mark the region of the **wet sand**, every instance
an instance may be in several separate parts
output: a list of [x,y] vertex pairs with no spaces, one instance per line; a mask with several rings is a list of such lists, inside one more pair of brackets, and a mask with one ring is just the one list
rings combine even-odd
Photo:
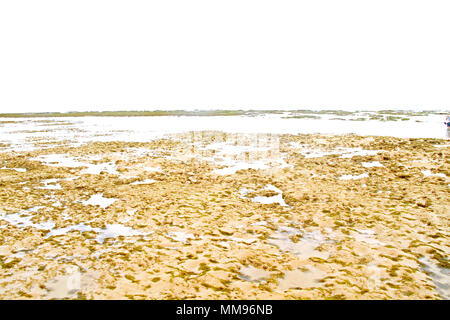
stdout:
[[413,139],[371,136],[303,134],[239,134],[205,131],[173,134],[147,142],[90,142],[79,146],[36,139],[36,145],[43,143],[46,148],[17,152],[9,151],[7,142],[2,146],[6,152],[0,153],[0,298],[5,299],[287,299],[449,299],[449,221],[450,147],[446,139],[417,138]]

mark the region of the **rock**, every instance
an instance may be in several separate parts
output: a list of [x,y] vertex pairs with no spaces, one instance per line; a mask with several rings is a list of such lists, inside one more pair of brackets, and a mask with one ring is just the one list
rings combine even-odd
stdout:
[[226,236],[232,235],[236,232],[231,228],[229,227],[223,227],[218,230],[224,235],[228,235]]

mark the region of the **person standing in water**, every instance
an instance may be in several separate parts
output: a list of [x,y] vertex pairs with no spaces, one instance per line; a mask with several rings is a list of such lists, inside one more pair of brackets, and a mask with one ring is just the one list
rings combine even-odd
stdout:
[[450,115],[446,117],[446,119],[444,123],[446,124],[447,128],[450,128]]

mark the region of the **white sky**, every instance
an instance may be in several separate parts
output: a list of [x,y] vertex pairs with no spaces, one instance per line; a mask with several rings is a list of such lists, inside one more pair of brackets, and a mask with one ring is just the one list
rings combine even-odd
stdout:
[[346,108],[369,109],[392,108],[421,109],[450,109],[450,0],[425,0],[338,0],[284,1],[252,0],[196,0],[126,1],[104,0],[50,1],[0,0],[0,112],[169,109],[234,108]]

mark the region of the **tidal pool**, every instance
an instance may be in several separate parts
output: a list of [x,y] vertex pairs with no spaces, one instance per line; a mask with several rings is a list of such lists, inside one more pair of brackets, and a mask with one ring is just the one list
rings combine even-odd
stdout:
[[283,278],[279,280],[278,285],[278,289],[284,291],[290,289],[306,289],[318,287],[323,287],[323,283],[319,281],[326,276],[326,273],[322,271],[311,267],[306,268],[308,269],[298,269],[290,271],[286,271]]
[[427,256],[422,256],[419,260],[423,268],[426,272],[431,278],[433,282],[436,287],[436,289],[441,297],[446,300],[450,300],[450,269],[446,268],[442,268],[437,265],[430,260]]
[[288,227],[279,227],[277,231],[269,237],[267,243],[276,246],[283,252],[290,252],[302,260],[306,260],[312,257],[316,257],[326,259],[329,257],[330,252],[315,250],[322,244],[331,242],[318,230],[307,232],[301,231],[296,228]]
[[108,207],[118,200],[120,199],[112,198],[107,198],[103,197],[103,193],[99,193],[101,194],[96,194],[92,195],[88,200],[81,201],[85,205],[91,205],[95,206],[97,205],[104,209]]

